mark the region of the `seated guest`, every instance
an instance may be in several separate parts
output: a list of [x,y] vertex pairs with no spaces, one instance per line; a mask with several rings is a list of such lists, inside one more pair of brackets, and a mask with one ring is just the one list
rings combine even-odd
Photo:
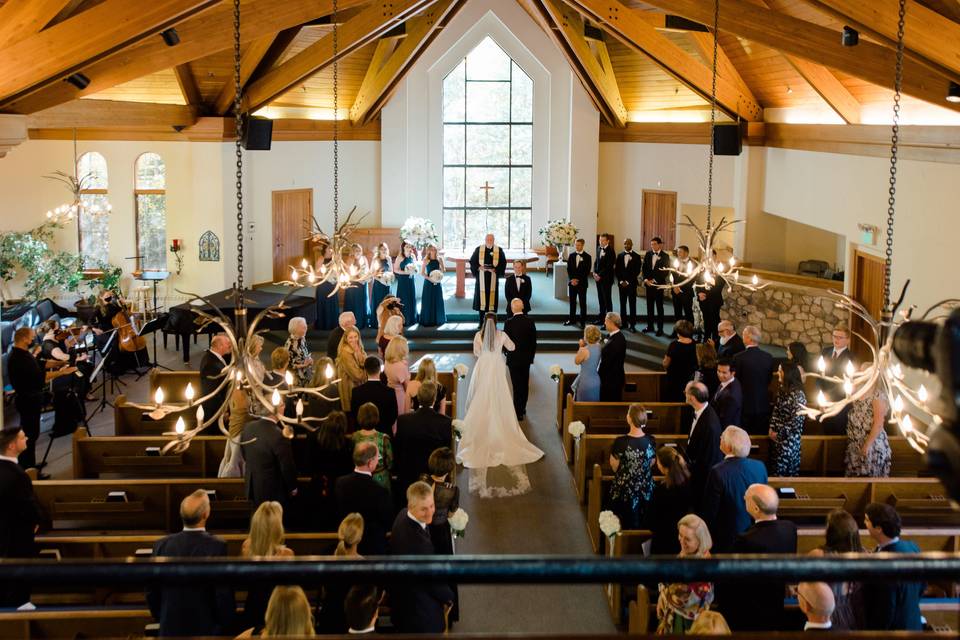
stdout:
[[574,361],[580,368],[579,373],[572,385],[575,400],[579,402],[598,402],[600,397],[600,380],[597,370],[599,365],[601,349],[601,331],[594,325],[587,325],[584,330],[584,337],[579,340],[579,347]]
[[[656,610],[659,621],[657,634],[676,634],[683,635],[687,633],[699,615],[710,607],[714,596],[713,584],[708,582],[695,582],[691,583],[680,583],[660,584]],[[677,527],[680,550],[679,557],[709,557],[712,543],[710,532],[702,519],[693,514],[688,514],[679,521]]]
[[364,442],[355,446],[353,454],[354,469],[352,473],[338,478],[335,484],[334,493],[338,513],[341,519],[355,512],[363,517],[364,528],[361,541],[357,549],[362,555],[385,555],[387,547],[386,534],[393,520],[393,511],[389,492],[371,477],[379,462],[379,451],[374,443]]
[[[453,603],[454,595],[446,582],[424,580],[405,584],[391,592],[391,615],[398,632],[419,634],[444,632],[446,627],[445,620],[445,610]],[[436,552],[427,529],[433,518],[435,507],[432,486],[423,482],[416,482],[407,489],[407,508],[402,510],[395,519],[391,536],[391,552],[395,555],[432,555]]]
[[710,529],[714,542],[713,548],[718,554],[731,552],[737,535],[746,530],[752,523],[744,501],[744,496],[748,487],[753,484],[767,484],[767,474],[765,466],[759,461],[748,458],[751,448],[750,436],[743,430],[735,426],[729,426],[722,433],[720,447],[725,459],[710,470],[702,498],[700,512]]
[[[234,590],[229,586],[202,586],[174,585],[162,587],[151,584],[146,593],[146,599],[152,615],[159,623],[159,635],[175,637],[186,636],[221,636],[231,632],[235,611]],[[180,507],[180,516],[183,523],[183,531],[163,537],[153,545],[153,557],[207,558],[227,556],[227,545],[225,541],[208,533],[205,528],[210,512],[210,501],[206,490],[198,489],[182,500]]]
[[780,384],[770,421],[769,436],[773,445],[770,468],[771,475],[779,477],[794,477],[800,475],[801,445],[805,416],[800,412],[807,402],[803,387],[803,382],[800,368],[795,364],[786,361],[778,369],[778,376]]
[[310,474],[311,480],[309,501],[313,508],[312,511],[314,527],[322,531],[332,530],[336,523],[336,513],[333,495],[334,484],[337,478],[350,473],[353,468],[352,454],[354,445],[352,440],[346,436],[347,418],[343,412],[335,411],[329,414],[312,436],[308,434],[307,439],[309,450]]
[[[849,513],[841,509],[833,511],[828,515],[825,536],[825,544],[811,551],[809,555],[818,557],[841,553],[864,553],[857,522]],[[831,619],[833,628],[839,630],[856,630],[864,628],[863,592],[861,583],[850,581],[831,584],[835,605]]]
[[339,397],[339,391],[335,381],[336,372],[333,360],[325,356],[318,359],[314,371],[309,387],[320,392],[323,397],[312,394],[305,394],[306,405],[304,417],[324,418],[330,413],[341,408]]
[[294,461],[291,439],[285,436],[279,423],[279,417],[274,415],[247,422],[242,431],[242,451],[244,459],[244,477],[247,497],[253,509],[257,509],[262,502],[275,501],[283,505],[289,504],[289,500],[297,494],[297,471]]
[[[11,426],[0,431],[0,502],[3,506],[4,517],[0,519],[0,558],[31,558],[36,556],[34,537],[41,520],[41,511],[35,497],[31,479],[18,464],[18,456],[27,448],[27,438],[20,426]],[[0,608],[16,608],[30,601],[30,590],[27,586],[0,585]]]
[[356,326],[356,318],[353,312],[346,311],[339,314],[338,325],[331,331],[328,337],[326,352],[327,356],[333,360],[336,360],[341,340],[346,330]]
[[797,365],[800,369],[801,375],[804,375],[810,369],[809,364],[809,355],[805,345],[800,342],[794,341],[787,344],[787,360],[791,363]]
[[339,381],[339,393],[343,411],[350,411],[352,392],[353,388],[365,382],[368,378],[364,370],[364,363],[367,357],[362,344],[361,334],[355,326],[345,330],[344,334],[339,347],[336,359],[336,370]]
[[874,388],[852,404],[847,416],[846,423],[848,443],[845,454],[845,475],[849,477],[886,477],[890,476],[892,454],[889,440],[884,427],[889,409],[888,399],[880,384],[876,383]]
[[[410,378],[408,358],[409,353],[408,342],[403,336],[395,336],[385,350],[385,363],[383,372],[388,386],[395,392],[395,403],[398,409],[398,415],[409,412],[409,405],[406,390],[406,386]],[[395,422],[391,426],[391,432],[395,434]]]
[[348,591],[344,605],[346,618],[349,628],[347,632],[351,635],[372,634],[376,633],[376,626],[382,593],[378,587],[371,585],[355,585]]
[[[451,447],[445,446],[437,449],[430,454],[428,462],[428,473],[421,475],[421,480],[432,486],[435,506],[434,515],[428,530],[437,555],[454,555],[452,532],[448,519],[449,515],[459,510],[459,490],[454,481],[452,475],[456,467],[456,457]],[[450,623],[459,620],[458,594],[457,586],[451,583],[450,587],[454,595],[453,606],[447,618]]]
[[294,375],[296,386],[307,386],[312,377],[313,358],[306,340],[307,322],[303,317],[295,317],[290,319],[288,326],[289,335],[284,345],[290,354],[290,367]]
[[[294,552],[284,544],[283,509],[279,503],[272,501],[261,503],[252,517],[248,536],[242,544],[241,556],[245,558],[288,558],[294,556]],[[243,628],[253,627],[258,629],[262,626],[273,586],[255,584],[248,587],[243,612]]]
[[609,458],[609,462],[614,472],[609,495],[611,510],[619,517],[623,529],[638,529],[653,492],[653,479],[652,468],[655,457],[655,442],[653,436],[643,433],[647,420],[646,408],[642,404],[634,403],[629,406],[626,416],[628,433],[618,437],[614,440]]
[[698,382],[689,382],[686,387],[686,401],[695,411],[686,447],[686,455],[691,475],[691,486],[695,507],[703,494],[703,488],[711,468],[723,458],[720,447],[722,426],[713,408],[709,406],[706,386]]
[[418,397],[420,408],[416,412],[401,415],[398,420],[395,441],[395,467],[400,491],[405,491],[406,487],[419,479],[421,475],[428,471],[428,461],[432,453],[439,448],[452,446],[453,431],[452,421],[448,416],[436,412],[433,408],[436,385],[430,381],[419,386]]
[[359,408],[364,404],[371,403],[378,407],[379,413],[379,421],[376,427],[377,431],[391,436],[394,432],[393,427],[398,415],[396,393],[385,383],[381,379],[381,361],[375,356],[368,356],[363,363],[366,380],[352,390],[350,411],[356,420]]
[[664,386],[665,402],[682,402],[686,384],[692,380],[698,367],[696,345],[692,340],[693,332],[693,326],[689,321],[681,320],[675,323],[677,338],[669,344],[663,360],[663,366],[666,371]]
[[798,604],[806,619],[804,631],[819,632],[830,632],[834,628],[831,621],[835,606],[834,595],[829,585],[822,582],[800,582],[797,588]]
[[[915,631],[922,631],[922,620],[919,604],[925,585],[921,582],[864,583],[864,608],[866,612],[865,629],[892,631],[898,630]],[[877,544],[875,551],[879,553],[902,553],[915,554],[921,551],[913,541],[901,540],[901,518],[892,506],[880,503],[869,503],[865,510],[865,525],[871,537]]]
[[719,359],[717,366],[717,374],[719,385],[712,397],[711,405],[717,414],[721,425],[727,426],[739,424],[741,420],[742,390],[739,382],[736,378],[735,366],[732,359]]
[[712,636],[731,635],[731,631],[723,615],[719,612],[707,610],[700,613],[688,631],[686,635],[703,635]]
[[[223,369],[228,365],[231,351],[231,344],[226,335],[218,334],[212,337],[210,347],[202,357],[199,371],[200,379],[200,397],[206,396],[218,389],[224,381]],[[204,411],[205,421],[211,419],[216,415],[227,400],[227,393],[228,385],[224,384],[216,394],[202,403]],[[212,434],[217,431],[216,421],[205,429]]]
[[704,343],[696,344],[696,354],[698,366],[694,376],[695,380],[703,383],[707,386],[710,397],[712,398],[718,389],[720,384],[717,370],[718,363],[716,351],[712,344],[708,343]]
[[733,358],[745,349],[743,341],[736,331],[734,324],[728,320],[724,320],[719,323],[717,329],[719,336],[719,340],[717,344],[717,352],[718,358]]
[[656,468],[663,479],[654,486],[651,500],[645,515],[643,528],[652,530],[652,537],[650,551],[651,555],[676,555],[680,550],[676,530],[677,522],[684,516],[693,510],[692,497],[690,490],[690,473],[683,457],[673,446],[662,446],[657,449]]
[[385,358],[386,350],[391,340],[396,337],[402,336],[403,330],[403,315],[391,315],[386,318],[386,323],[377,339],[378,350],[381,358]]
[[357,413],[356,430],[351,436],[355,446],[365,442],[374,443],[379,453],[379,464],[373,469],[372,479],[389,491],[391,487],[391,472],[393,468],[393,455],[392,442],[390,436],[377,430],[380,419],[377,406],[369,402],[360,406]]
[[433,406],[434,410],[442,414],[446,414],[447,402],[447,390],[439,381],[437,373],[435,361],[431,358],[423,358],[418,364],[416,373],[413,380],[409,381],[406,388],[407,395],[409,399],[411,410],[415,411],[421,407],[417,398],[420,386],[427,381],[433,382],[436,386],[437,391]]
[[302,588],[298,586],[276,586],[272,592],[266,612],[262,637],[311,637],[315,635],[312,607]]
[[742,426],[748,433],[756,435],[767,433],[769,424],[770,410],[769,387],[775,366],[772,356],[759,347],[762,334],[759,328],[752,326],[746,326],[743,331],[745,350],[735,356],[734,360],[738,380],[740,381],[743,394],[742,417]]
[[[343,634],[347,632],[348,624],[345,614],[345,598],[350,586],[347,582],[333,582],[323,586],[317,622],[317,629],[324,634]],[[334,553],[334,557],[349,559],[363,559],[357,548],[364,535],[364,519],[359,513],[350,513],[343,519],[338,528],[338,543]]]

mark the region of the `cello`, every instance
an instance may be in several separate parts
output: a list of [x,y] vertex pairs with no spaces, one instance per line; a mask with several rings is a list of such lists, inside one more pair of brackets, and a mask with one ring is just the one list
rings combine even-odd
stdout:
[[128,307],[124,301],[118,299],[119,309],[112,318],[111,323],[117,332],[119,344],[119,349],[123,352],[135,353],[146,349],[146,339],[140,336],[132,315]]

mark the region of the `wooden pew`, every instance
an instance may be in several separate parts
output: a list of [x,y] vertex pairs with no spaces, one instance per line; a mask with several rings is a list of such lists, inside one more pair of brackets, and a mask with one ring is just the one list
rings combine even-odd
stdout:
[[[624,530],[606,543],[606,555],[611,558],[627,556],[644,556],[642,545],[652,537],[652,532],[648,530]],[[623,594],[624,583],[609,583],[604,585],[604,590],[613,621],[615,625],[620,625],[623,619],[623,611],[624,607]]]
[[[586,428],[585,434],[614,434],[621,435],[627,432],[626,413],[631,403],[575,402],[570,395],[567,403],[561,436],[564,450],[568,464],[573,463],[573,439],[568,430],[568,425],[575,421],[583,422]],[[647,432],[653,434],[674,434],[683,432],[683,425],[689,425],[692,412],[690,407],[681,403],[643,403],[648,412]]]
[[[911,540],[917,544],[922,552],[944,552],[953,553],[960,552],[960,528],[904,528],[901,533],[902,538]],[[824,527],[815,528],[801,527],[798,531],[798,554],[806,554],[824,544]],[[865,529],[860,531],[861,545],[867,550],[873,549],[876,544]]]
[[151,399],[158,387],[163,389],[165,397],[168,402],[187,401],[183,394],[187,383],[191,384],[195,392],[195,397],[200,397],[200,371],[186,370],[163,371],[155,368],[149,373],[149,391]]
[[[623,402],[660,402],[662,395],[662,389],[665,378],[665,372],[626,372],[625,377],[625,382],[623,390]],[[572,394],[572,385],[578,374],[577,372],[562,371],[557,382],[557,404],[556,419],[558,428],[564,428],[563,417],[567,401],[568,394]]]
[[137,638],[144,637],[144,628],[153,621],[151,614],[146,608],[107,610],[102,609],[60,611],[52,610],[40,610],[28,612],[0,613],[0,637],[9,640],[35,640],[59,638],[93,638],[120,637]]

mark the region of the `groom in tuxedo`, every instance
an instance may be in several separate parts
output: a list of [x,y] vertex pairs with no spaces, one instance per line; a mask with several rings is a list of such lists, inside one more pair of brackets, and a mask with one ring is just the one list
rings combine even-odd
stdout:
[[600,381],[600,402],[621,402],[625,377],[626,340],[621,331],[621,317],[617,313],[610,312],[605,315],[605,327],[609,334],[607,340],[601,350],[601,356],[597,371]]
[[515,350],[506,352],[506,362],[510,374],[513,390],[513,401],[518,421],[524,419],[529,389],[529,370],[536,354],[537,331],[534,321],[528,316],[524,314],[524,302],[518,298],[514,298],[510,304],[512,315],[504,324],[504,332],[515,345]]

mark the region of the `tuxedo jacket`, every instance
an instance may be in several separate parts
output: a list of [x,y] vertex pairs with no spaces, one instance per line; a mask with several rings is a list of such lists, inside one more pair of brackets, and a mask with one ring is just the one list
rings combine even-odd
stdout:
[[606,396],[604,389],[617,394],[621,393],[625,379],[625,373],[624,369],[626,350],[626,341],[622,331],[618,331],[607,339],[601,350],[600,361],[598,365],[597,372],[600,379],[601,391],[601,396]]
[[716,413],[722,426],[740,425],[741,419],[743,396],[742,389],[739,380],[735,377],[726,386],[718,389],[711,401],[710,405]]
[[[454,602],[454,593],[446,583],[438,581],[421,580],[405,582],[391,591],[391,617],[399,633],[441,633],[445,629],[443,610],[445,604]],[[432,555],[436,553],[428,528],[423,527],[408,516],[407,509],[402,509],[393,523],[391,534],[391,551],[393,555]]]
[[244,468],[244,477],[247,496],[255,508],[265,501],[276,501],[287,505],[291,494],[297,487],[297,471],[295,466],[291,440],[283,436],[280,425],[270,420],[262,418],[248,422],[244,426],[241,438],[243,442],[253,441],[242,445],[245,463]]
[[397,473],[399,486],[395,486],[395,491],[403,495],[408,486],[419,479],[420,475],[428,472],[428,458],[436,448],[452,446],[453,431],[451,418],[436,411],[431,407],[422,407],[413,412],[401,415],[397,421],[397,431],[393,441],[394,467]]
[[525,314],[515,314],[506,320],[503,327],[505,333],[515,345],[515,350],[506,352],[506,362],[508,366],[521,365],[532,365],[536,354],[537,332],[534,320]]
[[0,459],[0,504],[3,510],[3,515],[0,519],[0,558],[28,558],[35,556],[34,539],[34,529],[41,521],[41,510],[36,500],[30,478],[18,464]]
[[578,258],[576,253],[570,253],[568,257],[567,266],[568,282],[574,279],[578,280],[577,288],[587,288],[590,277],[592,261],[591,255],[583,251]]
[[[618,283],[626,282],[631,286],[636,287],[638,283],[638,279],[642,269],[643,257],[634,251],[622,252],[617,256],[615,266],[615,277]],[[629,257],[629,262],[625,259]]]
[[[212,352],[207,349],[202,357],[199,370],[200,380],[200,394],[205,396],[214,391],[223,381],[223,377],[218,377],[226,365]],[[226,400],[229,384],[214,396],[203,403],[205,420],[210,419],[220,408]],[[228,356],[223,359],[229,362]]]
[[608,244],[607,248],[597,247],[597,257],[594,263],[593,272],[600,276],[601,280],[606,281],[612,281],[614,276],[615,266],[617,256],[614,248]]
[[752,484],[766,484],[768,478],[765,465],[760,461],[748,458],[729,457],[714,466],[708,474],[701,505],[701,515],[709,527],[714,542],[712,552],[719,553],[730,552],[733,548],[737,535],[747,530],[752,521],[745,508],[744,497],[746,489]]
[[524,313],[529,313],[531,308],[532,288],[532,282],[529,275],[524,275],[520,276],[515,274],[505,278],[505,287],[506,309],[510,310],[510,303],[514,298],[518,298],[523,301],[523,309]]
[[745,346],[742,339],[739,334],[735,334],[724,344],[717,343],[717,353],[718,359],[723,358],[733,358],[738,354],[745,350]]
[[[212,587],[208,586],[196,587],[185,585],[176,585],[168,587],[149,586],[146,595],[151,613],[159,623],[159,636],[187,637],[192,636],[217,636],[232,635],[236,631],[232,629],[235,612],[234,590],[231,586]],[[227,556],[227,545],[225,541],[204,531],[181,531],[158,540],[153,547],[153,557],[181,557],[198,558]]]
[[693,427],[688,438],[686,450],[686,456],[692,478],[692,485],[695,492],[694,500],[699,500],[707,476],[711,468],[723,459],[723,455],[719,447],[723,427],[713,407],[709,403]]
[[336,360],[340,342],[344,334],[343,328],[338,325],[333,329],[331,331],[328,337],[326,352],[329,358]]
[[341,520],[349,514],[355,512],[360,513],[364,521],[364,533],[357,550],[364,556],[375,555],[385,555],[387,551],[386,535],[390,528],[394,514],[389,491],[373,480],[371,476],[354,471],[337,479],[334,488],[334,496],[338,514],[337,521]]
[[644,254],[642,269],[642,276],[644,280],[650,279],[659,285],[667,284],[669,274],[665,271],[670,267],[670,258],[666,251],[660,251],[658,256],[652,251],[648,251]]
[[[744,582],[722,586],[723,595],[730,594],[722,603],[732,629],[754,631],[785,628],[784,611],[785,583],[781,582]],[[732,551],[738,554],[777,554],[794,555],[797,551],[797,527],[795,523],[784,520],[756,522],[735,538]]]
[[[922,629],[921,617],[919,604],[925,585],[921,582],[864,583],[864,609],[866,613],[866,630],[903,630],[918,631]],[[900,540],[878,550],[879,552],[896,553],[920,553],[919,547],[911,541]]]
[[[825,375],[843,378],[848,362],[852,362],[856,368],[858,361],[849,348],[845,349],[836,357],[833,356],[834,349],[832,346],[823,349],[821,353],[826,365]],[[834,400],[843,398],[842,385],[819,380],[818,387],[828,393],[829,397]]]
[[770,413],[770,402],[768,389],[776,364],[770,354],[764,351],[759,346],[746,349],[735,356],[734,360],[736,372],[736,379],[740,381],[743,395],[742,415],[762,415]]
[[[719,314],[720,310],[723,305],[723,291],[726,285],[726,280],[721,276],[714,274],[715,282],[707,288],[701,288],[697,289],[697,293],[705,293],[705,298],[699,301],[699,306],[704,313],[710,313]],[[710,329],[711,332],[715,327]]]
[[394,390],[379,380],[369,380],[353,388],[351,398],[351,413],[355,418],[360,406],[368,402],[375,404],[379,411],[379,422],[376,428],[382,433],[393,436],[393,425],[397,422],[398,414],[397,396]]

